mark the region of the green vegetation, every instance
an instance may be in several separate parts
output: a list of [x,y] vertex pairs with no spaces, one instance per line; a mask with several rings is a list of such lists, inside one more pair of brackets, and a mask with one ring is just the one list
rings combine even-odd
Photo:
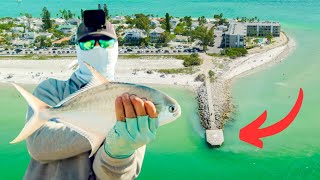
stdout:
[[255,16],[254,18],[240,17],[242,18],[238,17],[236,19],[237,21],[242,22],[259,22],[260,20]]
[[[75,17],[75,14],[70,11],[72,10],[61,9],[59,10],[60,14],[60,18],[62,18],[66,20],[71,19]],[[57,15],[59,15],[58,13]]]
[[217,53],[207,53],[207,55],[214,57],[224,57],[224,55],[223,55],[220,53],[221,54]]
[[210,78],[214,77],[215,75],[214,71],[210,70],[209,70],[208,74]]
[[197,75],[197,77],[195,78],[195,82],[196,81],[204,82],[206,77],[205,74],[201,74]]
[[268,43],[271,43],[273,38],[273,35],[270,33],[269,32],[266,36],[266,37],[268,41]]
[[203,26],[197,26],[194,31],[193,30],[191,36],[192,40],[197,39],[199,39],[201,42],[202,47],[203,45],[203,50],[206,50],[208,45],[213,46],[214,44],[214,27],[212,27],[209,31],[207,27]]
[[192,67],[185,67],[187,68],[183,68],[169,69],[162,69],[156,70],[160,73],[171,74],[193,74],[197,72],[199,70]]
[[134,23],[135,27],[146,31],[147,32],[149,32],[149,26],[150,22],[149,18],[145,15],[141,13],[139,14],[135,14],[135,18],[136,17],[133,21],[133,25]]
[[165,28],[167,32],[170,32],[171,27],[170,22],[170,17],[169,13],[166,13],[165,18],[165,22],[166,28]]
[[52,21],[50,19],[50,13],[46,7],[44,7],[41,14],[43,24],[42,27],[44,30],[47,30],[51,28],[52,26]]
[[65,34],[58,30],[57,31],[58,25],[54,25],[52,28],[48,29],[48,32],[53,34],[53,37],[52,38],[60,39],[66,36]]
[[35,42],[34,42],[37,47],[42,48],[47,47],[51,47],[52,45],[51,39],[46,37],[47,36],[38,36],[37,38],[36,36]]
[[110,19],[109,12],[109,11],[106,4],[104,4],[104,6],[103,10],[105,13],[106,18],[107,16],[107,19]]
[[243,48],[228,48],[226,49],[225,49],[221,51],[221,55],[225,55],[229,57],[234,59],[235,58],[242,56],[244,56],[248,53],[247,49]]
[[186,67],[193,66],[197,66],[202,64],[202,60],[197,53],[194,53],[190,55],[179,55],[173,56],[177,59],[179,59],[184,60],[183,65]]
[[207,21],[205,17],[203,16],[202,16],[198,18],[198,21],[200,26],[204,25]]
[[215,77],[215,72],[211,70],[209,70],[208,74],[209,76],[211,84],[213,81],[214,83]]
[[227,24],[227,19],[225,18],[223,18],[223,14],[221,12],[220,14],[216,14],[215,13],[214,18],[218,20],[218,21],[215,22],[215,24],[216,26],[225,24],[226,22]]

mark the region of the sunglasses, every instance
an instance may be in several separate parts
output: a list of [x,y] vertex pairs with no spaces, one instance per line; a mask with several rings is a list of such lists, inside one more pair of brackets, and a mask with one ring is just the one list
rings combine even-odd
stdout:
[[97,41],[100,46],[100,47],[105,48],[113,48],[115,43],[115,39],[109,38],[111,37],[103,36],[87,36],[79,40],[79,42],[77,42],[77,46],[78,44],[81,50],[90,50],[94,48]]

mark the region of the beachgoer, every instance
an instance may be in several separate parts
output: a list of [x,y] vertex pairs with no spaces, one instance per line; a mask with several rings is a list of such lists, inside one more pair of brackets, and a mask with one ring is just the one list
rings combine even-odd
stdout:
[[[115,106],[117,122],[113,129],[108,134],[104,143],[93,157],[89,158],[91,147],[88,140],[84,137],[68,127],[57,119],[52,119],[30,136],[27,140],[27,146],[31,159],[30,163],[25,174],[24,179],[31,180],[66,180],[70,179],[74,180],[103,179],[135,179],[140,173],[144,156],[146,145],[155,139],[157,116],[155,105],[151,102],[133,95],[123,94],[116,99],[114,104],[110,104],[110,106]],[[71,76],[69,80],[64,81],[55,79],[48,79],[39,84],[33,94],[41,100],[49,105],[54,106],[68,96],[85,86],[92,78],[91,74],[83,62],[86,61],[106,77],[110,80],[114,80],[115,67],[118,56],[118,46],[117,37],[113,27],[107,20],[105,26],[101,29],[93,31],[82,22],[79,26],[77,32],[76,45],[76,49],[79,67]],[[27,121],[29,120],[33,113],[32,109],[28,106]]]

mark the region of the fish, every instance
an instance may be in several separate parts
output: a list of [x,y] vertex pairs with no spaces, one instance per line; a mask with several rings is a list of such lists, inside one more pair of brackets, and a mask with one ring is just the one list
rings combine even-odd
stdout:
[[104,141],[108,133],[113,127],[117,121],[116,118],[114,102],[116,98],[124,93],[133,94],[141,98],[145,98],[154,103],[158,116],[158,127],[172,122],[181,116],[181,108],[177,101],[165,93],[150,87],[144,85],[122,82],[111,82],[91,66],[87,63],[85,63],[92,75],[92,80],[85,86],[60,102],[54,107],[50,106],[33,95],[15,83],[12,84],[26,100],[34,113],[30,119],[25,125],[17,137],[9,143],[17,143],[26,139],[52,118],[56,118],[59,122],[64,124],[86,138],[90,142],[91,148],[90,158],[96,152]]

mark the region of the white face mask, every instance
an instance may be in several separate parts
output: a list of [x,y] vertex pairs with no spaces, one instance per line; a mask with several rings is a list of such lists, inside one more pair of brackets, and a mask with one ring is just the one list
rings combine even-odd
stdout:
[[76,46],[76,49],[79,67],[76,71],[75,74],[78,78],[80,80],[85,83],[87,83],[91,80],[92,76],[88,68],[85,66],[84,61],[91,65],[93,67],[110,81],[114,81],[115,66],[118,58],[118,42],[115,42],[114,47],[112,48],[102,48],[99,46],[95,46],[93,49],[85,51],[86,50],[81,50],[79,46]]

